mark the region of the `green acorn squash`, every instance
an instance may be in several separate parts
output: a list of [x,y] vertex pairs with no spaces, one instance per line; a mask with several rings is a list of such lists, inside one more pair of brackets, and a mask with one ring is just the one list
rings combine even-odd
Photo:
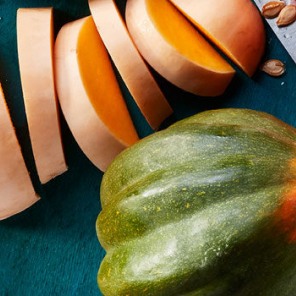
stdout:
[[179,122],[142,140],[119,155],[105,173],[101,187],[102,210],[97,220],[97,231],[99,239],[106,252],[98,274],[98,283],[103,294],[120,296],[149,295],[171,296],[175,295],[208,296],[291,296],[296,295],[296,134],[295,129],[264,113],[241,109],[222,109],[214,111],[207,111]]

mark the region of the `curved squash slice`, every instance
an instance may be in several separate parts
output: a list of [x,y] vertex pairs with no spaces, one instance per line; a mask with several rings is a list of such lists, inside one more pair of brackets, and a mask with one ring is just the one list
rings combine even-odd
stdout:
[[57,176],[63,173],[67,170],[67,166],[65,162],[62,144],[59,122],[53,72],[53,14],[52,8],[28,8],[24,9],[19,9],[17,13],[17,31],[18,51],[22,88],[32,147],[37,169],[41,183],[45,183]]
[[197,0],[170,0],[193,24],[227,55],[251,77],[257,68],[264,52],[265,44],[265,31],[261,16],[254,4],[249,0]]
[[105,45],[121,76],[143,115],[153,129],[157,129],[160,125],[172,112],[172,110],[150,72],[131,39],[119,12],[113,0],[89,0],[89,5],[98,30]]
[[182,89],[195,94],[205,96],[214,96],[222,94],[230,82],[234,74],[234,70],[194,28],[176,8],[167,0],[128,0],[126,8],[126,19],[129,31],[140,52],[150,65],[164,77],[169,81]]
[[138,137],[134,127],[118,85],[106,50],[102,42],[91,17],[88,17],[66,24],[60,31],[57,38],[55,48],[55,59],[56,81],[58,95],[61,107],[66,120],[72,133],[80,147],[87,157],[100,169],[104,171],[116,155],[124,149],[137,141]]
[[20,148],[5,100],[1,85],[0,86],[0,155],[1,159],[0,174],[0,220],[5,219],[26,209],[39,200],[39,198],[35,192],[28,172]]

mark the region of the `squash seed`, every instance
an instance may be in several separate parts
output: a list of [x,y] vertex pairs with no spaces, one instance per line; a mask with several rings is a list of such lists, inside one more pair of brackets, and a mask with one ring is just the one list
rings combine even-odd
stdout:
[[275,59],[270,59],[263,63],[262,67],[261,65],[261,70],[271,76],[277,77],[283,75],[285,72],[285,64],[279,60]]
[[280,11],[286,6],[285,2],[281,1],[270,1],[263,5],[262,10],[262,15],[266,18],[274,18],[279,15]]
[[279,27],[290,25],[292,23],[296,20],[296,6],[294,5],[286,5],[280,12],[279,14],[276,22]]

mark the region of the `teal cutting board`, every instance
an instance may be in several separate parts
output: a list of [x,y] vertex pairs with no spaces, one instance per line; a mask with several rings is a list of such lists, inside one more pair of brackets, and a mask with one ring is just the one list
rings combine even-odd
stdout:
[[[100,209],[99,192],[102,173],[91,164],[78,147],[62,117],[62,134],[69,171],[41,188],[37,176],[28,135],[28,131],[20,83],[16,44],[16,10],[20,7],[40,7],[53,6],[55,10],[55,24],[56,34],[64,23],[90,14],[87,0],[0,0],[0,78],[20,143],[35,186],[42,199],[30,209],[10,219],[0,222],[0,296],[53,295],[74,296],[101,295],[96,282],[96,275],[104,253],[97,239],[95,231],[95,221]],[[267,47],[264,58],[278,58],[285,62],[287,69],[285,76],[277,78],[270,77],[259,71],[251,79],[239,72],[223,96],[216,98],[201,98],[183,92],[162,79],[155,72],[154,74],[174,110],[174,115],[162,126],[206,109],[230,107],[249,108],[268,112],[296,127],[296,66],[267,26]],[[119,75],[117,76],[139,133],[143,137],[152,132],[132,100]],[[118,4],[122,12],[126,1],[120,0]]]

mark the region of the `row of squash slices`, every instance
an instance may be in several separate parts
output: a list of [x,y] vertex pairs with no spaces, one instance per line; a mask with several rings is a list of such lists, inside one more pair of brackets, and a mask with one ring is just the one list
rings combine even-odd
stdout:
[[[66,24],[60,30],[55,41],[53,31],[53,8],[20,8],[17,13],[17,34],[19,65],[25,108],[35,162],[40,181],[43,184],[67,171],[67,167],[63,151],[59,120],[59,105],[74,137],[81,149],[93,164],[103,172],[120,151],[140,140],[137,133],[117,81],[111,62],[111,57],[119,73],[143,115],[153,130],[157,130],[161,124],[173,111],[147,66],[146,62],[171,83],[184,90],[199,96],[217,96],[222,94],[231,82],[236,71],[221,56],[211,44],[212,43],[237,64],[247,75],[252,76],[256,70],[264,52],[265,38],[264,26],[260,14],[250,0],[201,0],[197,3],[193,0],[127,0],[124,20],[114,0],[89,0],[91,15]],[[4,155],[0,170],[0,221],[24,210],[40,199],[34,189],[19,145],[2,90],[0,94],[0,140],[0,155]]]

